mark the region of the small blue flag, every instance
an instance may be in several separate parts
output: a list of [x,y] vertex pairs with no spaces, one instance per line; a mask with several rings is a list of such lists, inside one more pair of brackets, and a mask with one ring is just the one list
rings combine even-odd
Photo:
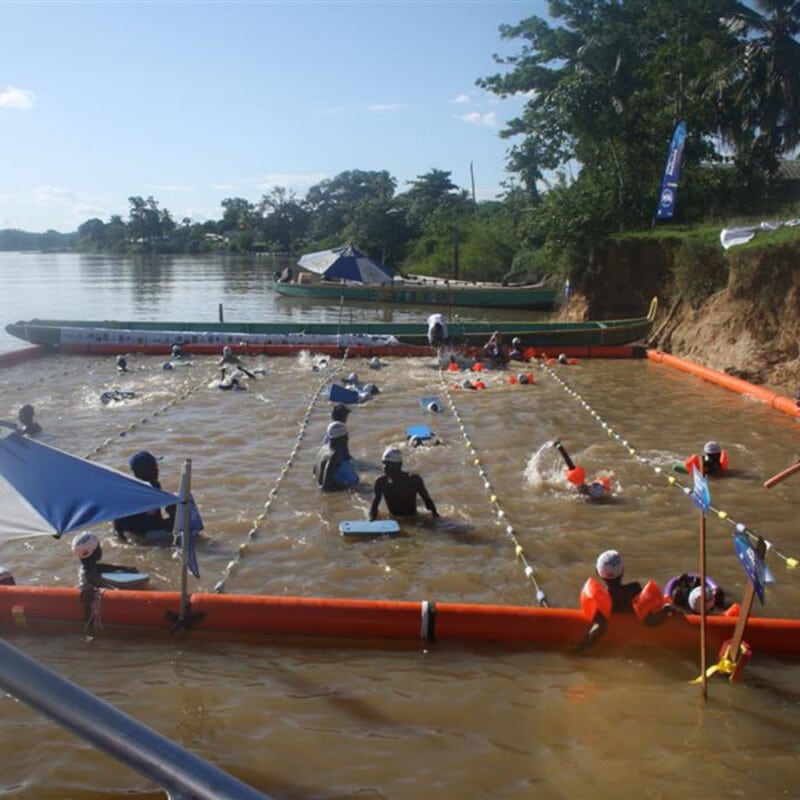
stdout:
[[774,577],[761,556],[755,551],[746,535],[742,533],[735,533],[734,537],[736,554],[741,563],[748,578],[753,585],[761,603],[764,604],[764,585],[768,583],[774,583]]
[[711,503],[707,480],[696,466],[692,465],[693,488],[691,493],[691,497],[694,504],[706,515],[709,509]]
[[[197,559],[195,547],[197,537],[200,531],[204,529],[204,524],[200,515],[199,510],[194,500],[193,496],[189,496],[189,535],[187,551],[187,566],[189,570],[195,578],[200,579],[199,565]],[[176,538],[176,547],[182,547],[182,532]],[[182,529],[182,523],[179,517],[180,526]],[[179,514],[182,508],[179,505]]]

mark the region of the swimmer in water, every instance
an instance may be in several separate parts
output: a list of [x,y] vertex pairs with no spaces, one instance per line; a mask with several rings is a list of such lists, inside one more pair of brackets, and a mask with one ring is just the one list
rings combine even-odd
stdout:
[[42,430],[41,426],[34,420],[34,410],[33,406],[29,404],[25,404],[19,409],[17,429],[22,435],[32,437],[38,435]]

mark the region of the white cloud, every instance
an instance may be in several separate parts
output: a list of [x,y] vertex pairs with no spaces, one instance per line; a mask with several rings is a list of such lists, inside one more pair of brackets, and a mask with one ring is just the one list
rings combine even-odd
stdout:
[[324,180],[329,176],[323,173],[298,174],[278,173],[270,173],[257,180],[256,184],[260,190],[267,190],[277,187],[281,187],[301,193]]
[[34,97],[33,93],[27,90],[17,88],[17,87],[8,86],[0,91],[0,108],[13,108],[25,110],[31,109],[34,104]]
[[75,193],[70,190],[52,186],[44,186],[33,189],[33,200],[35,204],[41,207],[50,208],[56,206],[74,203],[77,199]]
[[483,127],[496,128],[498,125],[496,112],[491,111],[486,113],[472,112],[462,115],[457,115],[456,118],[462,121],[477,127]]
[[368,106],[368,110],[377,112],[392,111],[401,110],[409,107],[405,104],[374,104]]
[[465,93],[461,93],[452,99],[450,102],[454,104],[467,104],[471,103],[471,98],[469,94]]
[[194,191],[193,187],[186,185],[169,184],[161,185],[156,184],[149,187],[152,191],[163,192],[190,193]]

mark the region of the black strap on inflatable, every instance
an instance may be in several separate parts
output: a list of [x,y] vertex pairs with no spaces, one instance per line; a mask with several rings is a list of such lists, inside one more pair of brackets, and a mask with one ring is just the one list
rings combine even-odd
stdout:
[[194,623],[202,622],[206,615],[205,612],[193,612],[191,609],[191,601],[188,602],[186,614],[182,617],[179,612],[167,611],[165,614],[166,619],[172,624],[168,631],[170,636],[179,631],[188,631]]
[[436,623],[436,605],[434,601],[422,601],[421,608],[421,638],[425,641],[436,641],[435,633]]

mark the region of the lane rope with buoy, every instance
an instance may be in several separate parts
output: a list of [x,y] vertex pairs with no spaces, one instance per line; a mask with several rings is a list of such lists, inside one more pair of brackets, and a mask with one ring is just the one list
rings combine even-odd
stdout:
[[163,405],[153,410],[149,415],[136,420],[125,426],[118,429],[113,435],[109,436],[99,444],[82,457],[88,460],[113,443],[135,431],[141,426],[169,411],[180,402],[184,402],[198,390],[207,385],[207,375],[175,395]]
[[549,605],[544,591],[540,587],[536,579],[534,565],[527,557],[522,545],[516,535],[516,530],[514,526],[509,520],[505,511],[502,507],[465,425],[451,393],[446,374],[439,359],[439,364],[441,385],[445,396],[459,426],[467,449],[472,457],[473,463],[476,467],[480,478],[488,495],[489,503],[501,524],[505,525],[505,531],[514,545],[516,559],[522,563],[525,577],[530,581],[534,589],[538,605],[544,607]]
[[[664,469],[639,452],[607,422],[599,414],[583,397],[546,364],[541,362],[540,367],[546,372],[597,421],[607,434],[625,448],[628,453],[641,464],[648,467],[657,475],[665,477],[669,485],[673,486],[681,490],[684,495],[691,498],[693,487],[683,483],[673,475],[665,473]],[[783,561],[788,569],[795,569],[800,563],[797,559],[786,555],[777,550],[772,542],[763,538],[747,525],[732,518],[727,511],[709,505],[708,510],[717,516],[719,520],[731,524],[735,530],[734,536],[738,534],[747,536],[750,541],[756,545],[761,538],[765,542],[767,550]]]
[[[307,430],[315,406],[336,370],[328,362],[321,378],[310,398],[303,416],[299,424],[299,429],[291,451],[284,465],[281,469],[268,492],[266,500],[261,511],[254,520],[243,542],[239,544],[235,557],[227,563],[220,578],[213,587],[213,593],[223,593],[228,580],[237,568],[241,560],[248,551],[250,543],[257,537],[261,526],[268,513],[278,493],[278,489],[294,463],[296,457]],[[338,369],[342,369],[347,361],[349,350],[345,349]]]

